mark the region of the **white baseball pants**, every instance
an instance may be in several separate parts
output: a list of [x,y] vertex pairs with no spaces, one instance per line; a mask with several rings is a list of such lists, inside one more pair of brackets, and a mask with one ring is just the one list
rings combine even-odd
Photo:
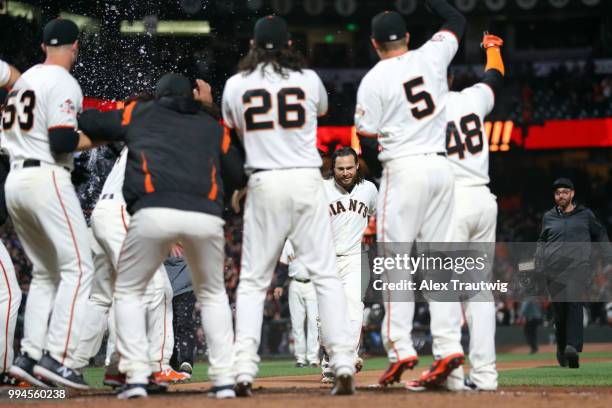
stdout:
[[7,206],[18,236],[33,266],[32,279],[26,303],[24,337],[21,344],[21,351],[27,353],[31,358],[41,359],[43,350],[48,350],[51,356],[68,367],[74,366],[73,357],[79,342],[86,302],[90,292],[93,276],[93,266],[86,222],[70,177],[70,172],[62,167],[43,163],[38,167],[21,168],[22,162],[13,162],[5,186]]
[[[496,328],[495,303],[491,292],[480,294],[491,298],[489,302],[480,295],[477,301],[470,301],[462,302],[470,334],[469,354],[470,366],[470,379],[480,390],[496,390],[498,385],[498,376],[496,368],[495,334]],[[477,242],[490,244],[490,253],[488,258],[492,264],[494,254],[494,245],[496,240],[497,206],[496,198],[486,186],[470,187],[455,186],[455,193],[455,236],[452,241],[459,242]],[[463,389],[464,377],[464,369],[460,367],[453,371],[449,377],[447,385],[450,390]]]
[[151,369],[148,356],[145,304],[142,300],[149,282],[169,252],[172,245],[178,241],[182,243],[187,262],[192,272],[194,292],[201,306],[202,323],[208,346],[210,367],[208,373],[215,386],[230,385],[234,383],[232,367],[232,346],[233,340],[232,315],[224,283],[224,221],[219,217],[203,213],[163,208],[146,208],[138,211],[132,218],[119,260],[114,298],[117,333],[117,347],[121,357],[119,367],[120,371],[127,374],[127,383],[147,384]]
[[[402,251],[409,251],[410,243],[415,241],[435,243],[440,242],[450,242],[453,236],[452,232],[454,204],[454,176],[448,158],[432,154],[409,156],[385,162],[378,200],[377,236],[386,251],[393,251],[394,243],[403,243]],[[394,362],[416,355],[411,336],[414,311],[414,301],[394,301],[388,298],[384,305],[386,311],[382,327],[382,337],[390,361]],[[464,353],[460,344],[461,330],[461,305],[457,302],[442,302],[430,301],[429,305],[431,318],[430,326],[433,338],[433,352],[435,358],[442,358],[455,353]],[[405,279],[411,279],[410,273],[404,273],[400,276]],[[393,252],[378,255],[395,256]]]
[[345,294],[335,264],[335,254],[322,177],[318,168],[263,171],[253,174],[249,180],[245,210],[240,282],[237,291],[236,316],[235,371],[239,381],[251,381],[257,373],[259,358],[257,352],[260,343],[264,301],[277,262],[285,241],[288,237],[296,251],[296,258],[305,265],[316,289],[323,342],[330,354],[330,363],[333,368],[344,367],[354,369],[353,341],[348,330]]
[[[297,362],[306,363],[318,362],[319,345],[317,319],[318,310],[316,294],[313,282],[303,283],[292,279],[289,285],[288,299],[294,343],[294,354]],[[305,323],[308,330],[305,331]]]
[[9,254],[4,244],[0,241],[0,374],[8,371],[13,361],[13,345],[15,329],[22,295],[17,279],[15,269]]
[[[105,199],[98,202],[92,213],[91,220],[93,258],[96,272],[88,301],[85,321],[77,353],[77,368],[87,367],[89,360],[99,351],[107,326],[109,330],[109,338],[107,346],[108,371],[115,371],[118,358],[115,352],[115,335],[114,318],[110,319],[112,306],[112,292],[120,250],[127,233],[130,218],[125,209],[125,201],[118,199]],[[172,289],[163,264],[156,272],[148,286],[144,300],[147,312],[147,334],[149,341],[149,357],[152,371],[159,371],[169,367],[169,361],[173,350],[174,340],[172,328]]]
[[343,285],[347,304],[347,310],[349,326],[349,331],[353,342],[352,347],[356,358],[359,349],[359,345],[363,323],[363,315],[364,305],[362,300],[361,261],[362,253],[349,255],[337,256],[337,260],[338,272]]

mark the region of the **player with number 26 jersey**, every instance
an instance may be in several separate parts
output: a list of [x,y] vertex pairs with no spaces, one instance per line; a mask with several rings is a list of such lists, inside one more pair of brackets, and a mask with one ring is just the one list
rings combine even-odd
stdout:
[[223,98],[223,115],[227,126],[236,129],[243,142],[248,153],[245,167],[247,172],[257,169],[278,169],[290,167],[320,167],[321,160],[316,148],[317,116],[325,115],[328,105],[327,93],[318,75],[310,69],[303,69],[299,71],[287,71],[283,74],[276,72],[270,64],[247,74],[242,72],[235,75],[226,82]]

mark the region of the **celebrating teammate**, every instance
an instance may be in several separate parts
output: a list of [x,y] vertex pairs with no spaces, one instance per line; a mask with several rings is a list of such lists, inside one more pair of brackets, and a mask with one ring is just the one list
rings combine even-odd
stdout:
[[[115,348],[108,346],[116,343],[115,336],[114,318],[109,318],[109,311],[112,305],[113,289],[121,247],[126,237],[130,217],[126,210],[122,192],[128,151],[124,148],[104,183],[100,197],[91,215],[94,263],[96,272],[86,309],[80,341],[76,354],[77,368],[84,368],[89,364],[89,360],[96,355],[100,348],[107,325],[109,329],[109,341],[107,347],[107,364],[105,369],[104,384],[115,387],[124,386],[125,376],[118,372],[118,357]],[[190,374],[176,372],[169,365],[174,343],[172,324],[172,289],[163,264],[158,268],[145,293],[144,301],[146,305],[147,329],[147,337],[149,341],[149,357],[154,383],[163,385],[190,379]]]
[[1,145],[10,152],[11,168],[5,187],[7,206],[18,236],[34,268],[25,311],[24,336],[21,343],[21,352],[10,369],[11,374],[34,385],[45,386],[52,382],[80,389],[88,388],[81,374],[75,370],[73,357],[77,346],[84,308],[91,286],[93,267],[86,223],[71,180],[70,172],[73,166],[73,151],[91,145],[91,141],[77,131],[77,114],[81,111],[83,96],[78,83],[69,73],[78,55],[78,27],[70,20],[55,19],[44,27],[42,47],[46,54],[46,61],[29,69],[17,80],[8,96],[2,123],[4,134]]
[[[316,294],[314,286],[305,267],[295,256],[295,252],[289,240],[286,240],[280,258],[280,263],[288,266],[288,276],[290,280],[288,292],[288,299],[296,361],[296,367],[301,368],[308,364],[318,368],[318,357],[320,345],[318,334],[318,311]],[[275,289],[275,296],[282,296],[282,285]],[[307,332],[303,330],[306,322]]]
[[245,212],[240,280],[237,291],[236,318],[235,370],[237,377],[237,395],[250,396],[259,358],[257,352],[260,341],[264,299],[285,240],[289,239],[294,247],[297,257],[305,266],[317,292],[323,339],[331,353],[331,363],[337,378],[331,394],[352,394],[354,390],[354,354],[351,347],[353,342],[348,333],[344,292],[336,268],[331,229],[320,170],[321,160],[315,146],[318,117],[327,111],[327,94],[319,77],[312,71],[307,69],[300,55],[292,49],[285,21],[279,17],[269,16],[256,21],[250,52],[240,61],[239,72],[228,80],[224,90],[222,108],[225,123],[242,137],[247,154],[246,169],[250,174]]
[[362,281],[362,257],[361,242],[370,217],[375,214],[376,208],[377,190],[374,184],[362,178],[359,173],[359,165],[357,153],[351,147],[345,147],[335,151],[332,155],[332,164],[333,176],[324,181],[331,222],[337,262],[338,272],[343,284],[347,303],[348,317],[357,372],[361,370],[363,362],[357,354],[358,350],[363,320]]
[[151,369],[146,328],[146,312],[142,300],[149,282],[175,243],[181,241],[192,275],[194,290],[201,305],[202,322],[207,341],[210,365],[209,373],[214,385],[213,396],[217,398],[231,398],[235,396],[232,366],[232,347],[233,333],[231,311],[223,280],[224,243],[222,211],[223,183],[221,177],[241,179],[242,161],[233,151],[229,137],[212,117],[202,110],[202,104],[212,103],[210,87],[202,81],[198,81],[198,89],[193,93],[188,79],[179,74],[168,73],[158,81],[154,102],[133,102],[122,110],[106,112],[86,111],[78,121],[85,133],[115,141],[126,141],[128,152],[123,192],[127,210],[132,216],[118,262],[114,299],[118,351],[121,357],[118,370],[126,374],[126,385],[117,398],[145,397]]
[[[497,206],[496,199],[487,186],[489,182],[489,147],[484,127],[484,119],[494,107],[496,93],[501,89],[504,72],[504,66],[500,51],[503,42],[499,37],[485,34],[482,44],[487,56],[484,77],[481,82],[459,92],[449,92],[446,109],[447,131],[447,152],[455,174],[455,242],[465,242],[482,243],[489,254],[489,261],[493,260],[497,215]],[[454,370],[448,380],[447,387],[453,390],[461,390],[467,386],[475,390],[497,390],[497,373],[495,365],[495,305],[491,292],[486,292],[469,301],[463,302],[470,335],[469,355],[471,371],[464,383],[462,367]]]
[[[434,12],[445,20],[444,26],[419,49],[408,51],[409,35],[402,17],[397,12],[382,12],[372,20],[372,43],[381,60],[363,79],[358,90],[355,120],[357,132],[363,136],[377,137],[381,147],[379,157],[384,167],[378,204],[377,238],[388,255],[397,250],[392,243],[433,242],[448,242],[453,238],[451,229],[454,203],[454,180],[452,168],[446,156],[444,109],[448,92],[446,70],[456,52],[465,27],[465,18],[445,0],[428,0],[427,3]],[[431,302],[430,303],[431,323],[435,361],[422,382],[433,385],[443,382],[452,370],[463,363],[464,357],[460,341],[461,309],[457,302]],[[386,314],[382,327],[382,334],[390,365],[379,381],[383,386],[399,381],[403,370],[414,367],[418,360],[411,336],[414,307],[414,301],[397,301],[388,297],[385,303]],[[410,275],[402,275],[400,271],[389,271],[395,282]]]

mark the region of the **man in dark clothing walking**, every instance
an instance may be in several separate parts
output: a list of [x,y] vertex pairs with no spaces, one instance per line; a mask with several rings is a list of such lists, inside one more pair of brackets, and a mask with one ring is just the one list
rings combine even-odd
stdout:
[[[582,298],[590,278],[589,273],[593,249],[592,242],[610,242],[605,229],[591,210],[580,204],[575,203],[574,198],[575,193],[572,181],[566,178],[560,178],[553,183],[555,206],[544,214],[536,255],[536,270],[544,275],[554,311],[555,332],[557,343],[557,360],[562,367],[579,368],[579,354],[583,347],[583,307]],[[610,260],[609,245],[604,247],[604,255]]]

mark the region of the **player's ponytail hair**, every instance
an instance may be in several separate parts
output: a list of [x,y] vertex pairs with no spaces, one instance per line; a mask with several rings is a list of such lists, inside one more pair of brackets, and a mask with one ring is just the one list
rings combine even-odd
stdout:
[[250,74],[256,70],[260,63],[264,63],[264,67],[269,64],[272,66],[275,72],[283,77],[288,77],[287,71],[296,71],[301,72],[307,65],[304,56],[298,51],[290,47],[281,48],[276,50],[266,50],[252,45],[247,55],[242,58],[238,65],[238,71],[246,74]]

